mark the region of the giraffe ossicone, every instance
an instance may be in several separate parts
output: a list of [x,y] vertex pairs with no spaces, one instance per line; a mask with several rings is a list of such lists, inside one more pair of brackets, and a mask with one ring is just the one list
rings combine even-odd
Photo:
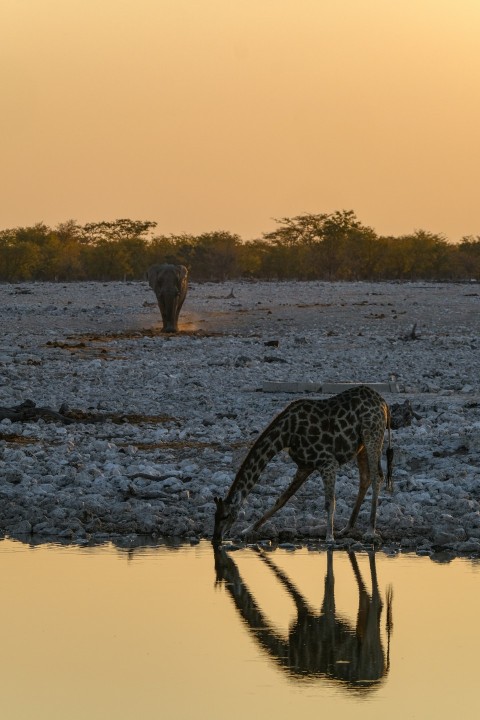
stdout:
[[274,504],[261,518],[243,531],[242,535],[252,535],[284,505],[314,471],[319,471],[324,485],[327,523],[326,542],[334,542],[335,481],[339,467],[356,457],[359,470],[359,488],[357,498],[349,520],[341,535],[348,533],[354,526],[367,490],[372,484],[372,498],[369,528],[365,537],[371,540],[377,539],[376,520],[379,490],[384,479],[381,463],[381,457],[385,431],[388,430],[387,469],[387,488],[392,490],[392,465],[393,451],[391,447],[390,412],[386,401],[373,389],[365,385],[359,385],[327,399],[304,399],[291,402],[260,435],[246,456],[225,498],[215,498],[216,507],[213,537],[213,544],[220,543],[235,521],[241,506],[255,485],[268,462],[283,449],[288,449],[290,456],[297,466],[297,471],[291,483]]

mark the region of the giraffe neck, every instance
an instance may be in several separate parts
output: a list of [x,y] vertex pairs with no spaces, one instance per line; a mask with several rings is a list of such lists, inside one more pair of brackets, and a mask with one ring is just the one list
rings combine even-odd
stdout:
[[238,471],[226,498],[226,502],[230,503],[234,508],[238,509],[249,494],[257,482],[264,468],[273,457],[284,448],[289,446],[289,434],[283,426],[283,423],[279,423],[277,418],[260,436],[250,450]]

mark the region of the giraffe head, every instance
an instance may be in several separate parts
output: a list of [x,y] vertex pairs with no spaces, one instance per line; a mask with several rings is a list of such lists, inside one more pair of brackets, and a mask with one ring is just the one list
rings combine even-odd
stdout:
[[219,545],[222,541],[224,535],[231,527],[235,519],[235,514],[231,503],[219,497],[215,497],[214,500],[216,504],[216,508],[214,520],[214,530],[212,540],[213,545]]

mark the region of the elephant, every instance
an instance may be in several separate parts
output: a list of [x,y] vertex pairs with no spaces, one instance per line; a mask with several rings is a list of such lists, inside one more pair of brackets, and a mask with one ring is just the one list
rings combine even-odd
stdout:
[[182,265],[166,264],[156,264],[150,267],[148,271],[148,277],[149,285],[155,293],[161,313],[163,324],[163,332],[174,333],[178,331],[178,319],[180,311],[186,296],[188,283],[187,279],[188,273],[187,268]]

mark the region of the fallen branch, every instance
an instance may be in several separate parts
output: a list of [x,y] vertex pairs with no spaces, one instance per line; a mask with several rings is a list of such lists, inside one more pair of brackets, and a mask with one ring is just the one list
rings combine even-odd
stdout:
[[418,339],[419,335],[417,335],[416,330],[417,326],[417,322],[415,322],[410,332],[405,335],[401,338],[405,341],[409,341]]
[[12,422],[36,422],[41,419],[52,422],[60,422],[65,424],[80,423],[92,423],[111,422],[117,424],[131,424],[150,423],[157,424],[167,422],[180,423],[175,418],[168,416],[155,416],[135,414],[85,411],[69,408],[64,402],[57,411],[47,407],[37,407],[34,401],[27,400],[19,405],[12,407],[0,407],[0,421],[8,418]]
[[71,424],[75,421],[60,412],[44,407],[36,407],[36,404],[31,400],[27,400],[19,405],[10,408],[6,407],[0,407],[0,420],[8,419],[14,422],[26,422],[37,421],[41,419]]

